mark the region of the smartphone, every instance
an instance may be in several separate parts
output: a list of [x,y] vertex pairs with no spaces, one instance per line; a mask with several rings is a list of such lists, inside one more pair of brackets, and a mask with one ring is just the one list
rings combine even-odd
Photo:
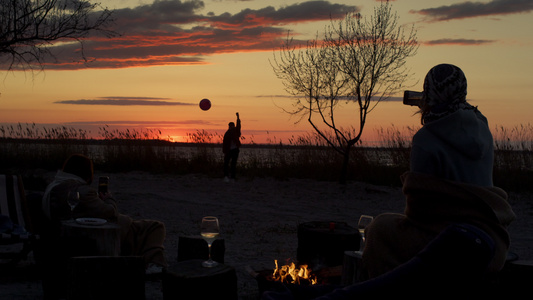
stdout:
[[408,91],[408,90],[404,92],[403,104],[406,105],[416,106],[420,106],[420,104],[422,100],[422,92],[414,91]]
[[98,192],[101,193],[105,194],[108,193],[108,189],[109,177],[105,176],[101,176],[100,178],[99,176],[98,188]]

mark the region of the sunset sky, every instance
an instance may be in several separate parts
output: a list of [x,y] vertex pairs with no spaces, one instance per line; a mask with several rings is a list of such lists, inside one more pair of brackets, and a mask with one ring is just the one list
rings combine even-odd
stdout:
[[[296,119],[283,111],[291,108],[291,101],[280,80],[276,78],[269,62],[289,31],[296,40],[305,40],[319,36],[331,18],[341,18],[350,10],[369,16],[380,1],[370,0],[342,0],[320,1],[290,0],[214,0],[194,1],[106,0],[101,3],[115,11],[116,22],[113,29],[123,35],[114,38],[94,37],[86,41],[85,53],[92,60],[87,63],[73,63],[80,59],[76,47],[69,44],[58,47],[58,61],[50,61],[40,73],[1,70],[0,87],[0,125],[12,123],[33,123],[51,126],[62,125],[85,129],[96,135],[100,126],[108,125],[112,128],[154,128],[162,131],[161,138],[171,137],[175,141],[185,141],[184,135],[201,130],[223,134],[229,121],[235,121],[235,111],[240,113],[246,142],[262,143],[274,140],[286,143],[291,136],[299,136],[312,130],[305,119],[295,125]],[[414,90],[420,90],[425,73],[437,63],[450,63],[459,66],[468,78],[468,99],[488,117],[491,129],[498,126],[511,127],[530,123],[532,111],[533,71],[533,0],[432,0],[391,0],[393,10],[397,12],[401,24],[415,24],[420,47],[417,54],[407,61],[413,75]],[[367,119],[364,141],[375,140],[376,128],[418,126],[420,117],[413,115],[416,110],[397,101],[381,102]],[[211,100],[212,108],[208,111],[199,110],[198,103],[203,97]],[[359,119],[346,120],[345,126],[356,125]]]

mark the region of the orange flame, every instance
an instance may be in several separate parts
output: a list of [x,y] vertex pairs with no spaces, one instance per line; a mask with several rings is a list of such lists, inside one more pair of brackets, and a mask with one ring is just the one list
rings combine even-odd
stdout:
[[293,262],[289,265],[284,265],[280,267],[278,266],[278,262],[279,261],[275,260],[275,268],[272,277],[274,281],[279,281],[284,283],[288,283],[299,284],[303,283],[302,280],[313,285],[317,283],[317,279],[315,275],[310,272],[313,270],[309,269],[307,265],[302,265],[298,269]]

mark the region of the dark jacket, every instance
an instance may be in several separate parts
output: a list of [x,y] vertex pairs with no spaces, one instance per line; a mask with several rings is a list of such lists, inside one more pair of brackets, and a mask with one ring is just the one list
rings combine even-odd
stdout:
[[227,153],[232,149],[238,149],[241,145],[240,141],[241,131],[241,122],[239,118],[237,120],[237,124],[234,128],[229,128],[224,135],[223,142],[223,153]]

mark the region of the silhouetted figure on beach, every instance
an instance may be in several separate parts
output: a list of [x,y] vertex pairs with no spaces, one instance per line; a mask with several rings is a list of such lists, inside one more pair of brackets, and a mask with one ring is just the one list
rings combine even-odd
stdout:
[[234,180],[236,176],[236,167],[237,161],[239,154],[240,141],[241,133],[241,122],[239,117],[239,113],[237,111],[236,116],[237,116],[236,125],[233,121],[228,124],[228,129],[224,135],[223,142],[224,163],[223,167],[224,175],[224,180],[229,183],[230,179]]

